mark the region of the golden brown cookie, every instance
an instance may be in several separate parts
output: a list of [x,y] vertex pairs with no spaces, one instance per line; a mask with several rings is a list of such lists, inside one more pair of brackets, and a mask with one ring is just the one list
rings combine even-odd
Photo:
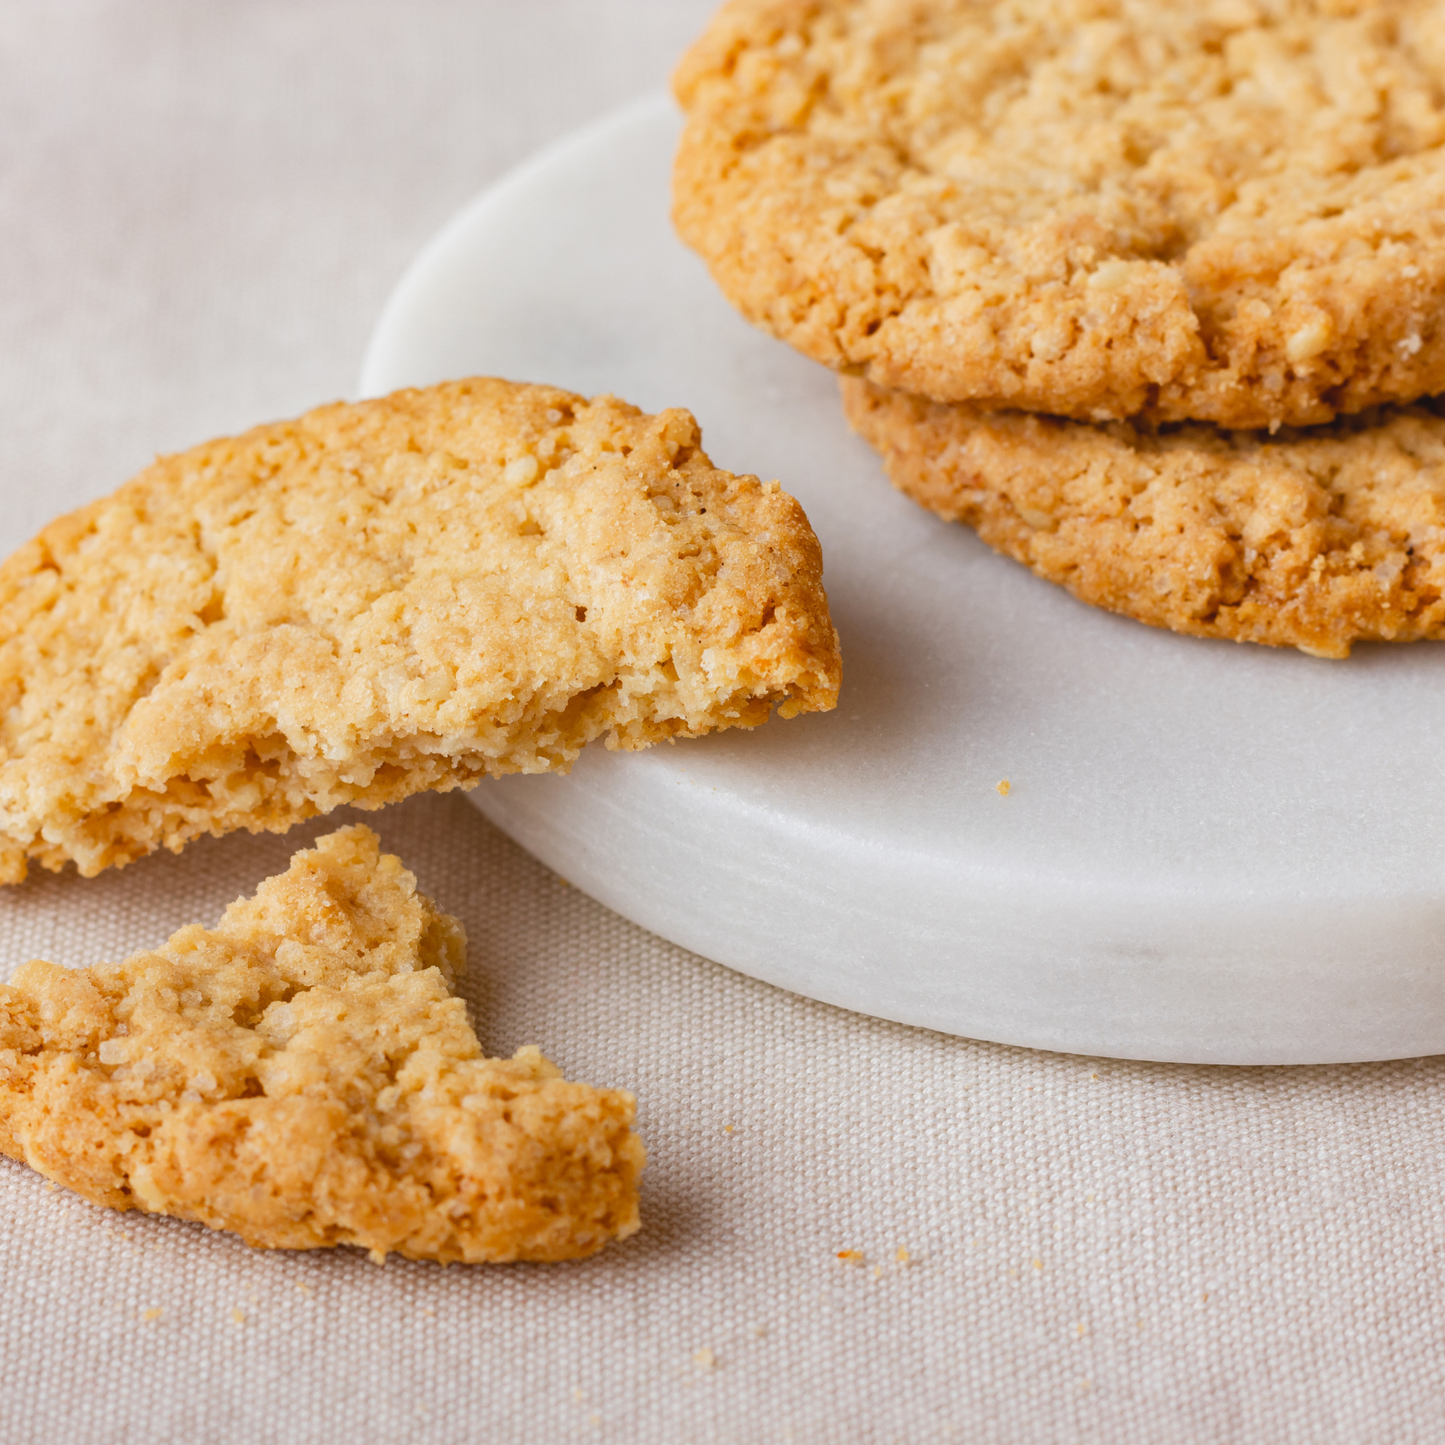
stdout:
[[1445,637],[1445,419],[1426,406],[1389,410],[1304,431],[1228,432],[1197,424],[1147,431],[1126,423],[1092,426],[1019,412],[985,413],[926,401],[845,377],[843,402],[853,427],[877,449],[895,486],[942,517],[970,524],[986,542],[1088,602],[1177,632],[1294,647],[1321,657],[1345,657],[1356,640],[1406,641]]
[[688,117],[675,171],[675,224],[743,315],[818,360],[933,399],[1099,419],[1209,420],[1232,427],[1317,423],[1382,402],[1406,401],[1445,390],[1445,7],[1427,0],[730,0],[682,64],[674,86]]
[[24,965],[0,992],[0,1150],[99,1205],[178,1216],[237,1233],[254,1247],[313,1248],[345,1244],[439,1261],[558,1260],[585,1256],[638,1229],[637,1179],[646,1155],[633,1132],[633,1095],[569,1082],[533,1047],[508,1060],[484,1058],[452,983],[465,958],[462,926],[415,891],[415,880],[365,827],[348,827],[295,854],[289,870],[230,907],[215,930],[185,927],[160,948],[118,963],[71,971],[40,960]]
[[646,415],[620,401],[492,380],[469,380],[313,413],[160,460],[113,496],[56,522],[0,568],[0,881],[19,881],[30,858],[53,870],[72,859],[86,876],[165,846],[236,828],[275,831],[346,802],[372,808],[421,790],[470,786],[486,775],[567,769],[584,744],[602,734],[621,749],[765,721],[775,704],[784,716],[835,705],[840,667],[817,542],[799,505],[776,485],[714,469],[687,411]]

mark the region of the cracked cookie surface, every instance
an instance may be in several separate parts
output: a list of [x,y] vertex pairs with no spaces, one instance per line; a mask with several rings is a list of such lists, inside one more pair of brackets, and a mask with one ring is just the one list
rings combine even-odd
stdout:
[[230,906],[216,928],[184,927],[158,949],[112,964],[73,970],[38,961],[24,965],[0,992],[0,1149],[99,1205],[173,1215],[237,1233],[252,1246],[300,1249],[344,1244],[441,1261],[557,1260],[584,1256],[638,1228],[636,1183],[646,1155],[632,1129],[633,1095],[569,1082],[533,1047],[509,1059],[485,1059],[452,984],[465,959],[462,926],[416,892],[415,879],[367,828],[353,825],[294,855],[289,869]]
[[854,428],[880,452],[890,478],[899,489],[940,516],[973,526],[987,543],[1087,602],[1180,633],[1294,647],[1322,657],[1345,657],[1355,641],[1445,639],[1445,417],[1425,406],[1391,409],[1299,432],[1229,432],[1198,423],[1148,430],[1126,423],[1093,426],[1020,412],[981,412],[884,391],[856,378],[843,378],[844,407]]
[[73,860],[85,876],[209,832],[277,830],[346,802],[372,808],[421,790],[469,786],[488,775],[565,769],[592,738],[626,749],[686,736],[834,706],[841,670],[817,541],[799,505],[776,485],[714,469],[686,410],[647,415],[610,396],[590,400],[551,388],[477,378],[318,411],[160,460],[115,494],[54,523],[0,567],[0,882],[20,881],[30,859],[54,870]]
[[673,186],[677,227],[742,314],[822,362],[931,399],[1031,410],[1084,419],[1208,420],[1231,427],[1315,424],[1383,402],[1407,402],[1445,388],[1445,9],[1430,0],[1230,0],[1172,5],[1123,0],[730,0],[680,66],[674,86],[687,115]]

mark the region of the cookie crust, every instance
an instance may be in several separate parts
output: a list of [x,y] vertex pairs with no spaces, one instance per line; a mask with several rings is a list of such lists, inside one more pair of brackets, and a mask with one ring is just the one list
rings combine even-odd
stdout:
[[842,380],[845,409],[854,428],[880,452],[890,479],[900,490],[942,517],[972,525],[988,544],[1094,605],[1183,633],[1298,648],[1317,657],[1343,658],[1356,640],[1409,641],[1445,637],[1445,417],[1425,406],[1388,410],[1309,431],[1229,432],[1196,424],[1149,431],[1128,423],[1094,426],[1019,412],[985,413],[881,390],[856,378]]
[[1445,12],[1431,0],[1226,0],[1175,5],[1119,0],[729,0],[677,71],[674,88],[688,118],[675,169],[674,222],[745,317],[825,364],[937,400],[1040,411],[1081,419],[1207,420],[1234,428],[1325,423],[1338,414],[1445,391]]
[[585,1256],[638,1228],[637,1182],[646,1154],[632,1130],[633,1095],[569,1082],[533,1047],[509,1059],[485,1059],[452,984],[465,959],[462,926],[416,892],[415,879],[366,827],[334,832],[293,857],[290,869],[231,906],[215,929],[183,928],[158,950],[85,970],[31,961],[0,989],[0,1150],[102,1206],[178,1216],[236,1233],[255,1247],[301,1249],[347,1244],[441,1262],[559,1260]]
[[0,568],[0,881],[19,881],[30,858],[54,870],[73,860],[85,876],[209,832],[277,830],[346,802],[374,808],[419,790],[471,786],[487,775],[567,769],[589,739],[632,750],[659,741],[834,706],[841,669],[816,540],[799,505],[776,485],[713,468],[692,415],[679,409],[649,416],[616,400],[480,378],[334,407],[160,460],[115,494],[53,524]]

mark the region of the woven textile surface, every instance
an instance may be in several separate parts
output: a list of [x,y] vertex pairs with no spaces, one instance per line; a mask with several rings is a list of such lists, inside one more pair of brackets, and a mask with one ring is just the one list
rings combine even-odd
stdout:
[[[454,793],[365,816],[472,938],[466,995],[483,1042],[497,1053],[535,1042],[573,1078],[634,1089],[649,1155],[640,1235],[580,1265],[446,1268],[394,1260],[379,1269],[358,1252],[262,1253],[188,1223],[98,1210],[0,1160],[0,1442],[555,1442],[975,1442],[1414,1441],[1445,1437],[1445,1064],[1436,1059],[1338,1068],[1225,1070],[1048,1056],[897,1027],[801,1000],[689,955],[611,914],[532,860]],[[10,551],[53,514],[111,490],[154,454],[352,393],[369,329],[405,263],[457,206],[539,145],[659,84],[711,7],[693,0],[248,0],[0,0],[0,396],[8,437],[0,472],[0,547]],[[333,822],[319,820],[284,837],[214,839],[91,881],[47,874],[0,895],[0,975],[35,955],[73,966],[125,956],[190,921],[208,923]]]

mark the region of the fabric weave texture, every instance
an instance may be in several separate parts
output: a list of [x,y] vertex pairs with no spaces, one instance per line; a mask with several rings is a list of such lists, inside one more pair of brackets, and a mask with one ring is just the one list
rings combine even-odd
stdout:
[[[575,1266],[440,1267],[394,1260],[379,1269],[358,1252],[262,1253],[191,1223],[103,1212],[0,1160],[0,1443],[78,1440],[156,1445],[611,1441],[623,1445],[858,1445],[1411,1441],[1439,1438],[1445,1413],[1445,1060],[1302,1069],[1199,1069],[1044,1055],[884,1024],[797,998],[688,955],[611,914],[532,860],[453,793],[362,816],[470,935],[466,999],[487,1050],[537,1044],[573,1078],[635,1090],[648,1158],[639,1235]],[[112,490],[153,456],[350,393],[373,321],[404,264],[467,198],[544,143],[662,83],[707,16],[707,0],[253,0],[245,6],[178,0],[11,0],[0,8],[0,393],[9,427],[0,476],[0,549],[8,553],[54,514]],[[184,922],[208,923],[319,833],[356,816],[341,812],[276,837],[229,836],[96,878],[42,875],[0,895],[0,976],[32,956],[80,966],[156,944]]]

